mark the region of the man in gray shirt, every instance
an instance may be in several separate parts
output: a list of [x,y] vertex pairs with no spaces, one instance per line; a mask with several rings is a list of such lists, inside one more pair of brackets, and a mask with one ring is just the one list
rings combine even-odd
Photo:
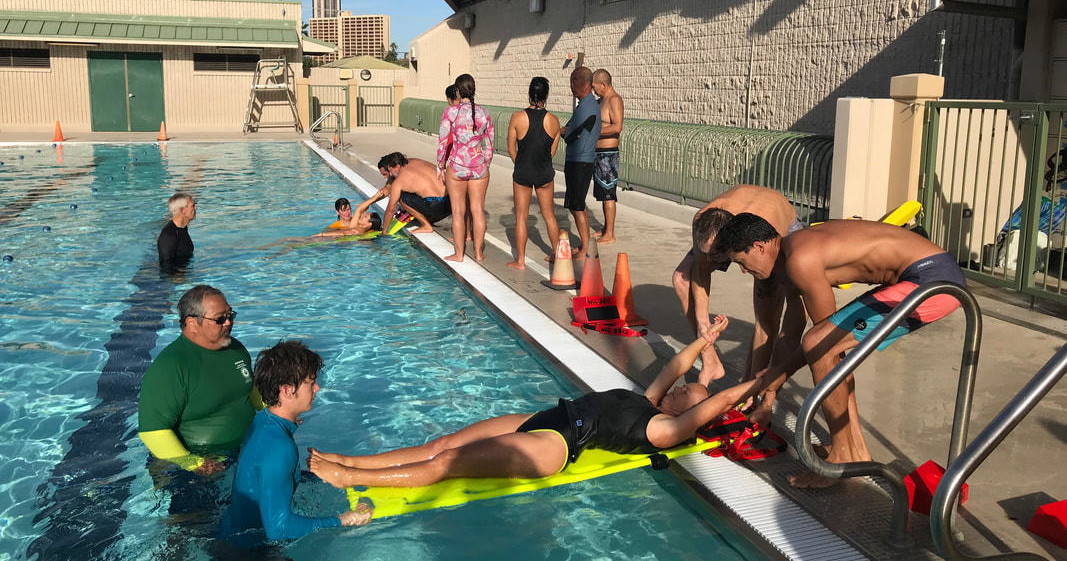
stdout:
[[571,211],[581,239],[581,249],[588,248],[590,230],[585,201],[594,171],[595,147],[600,134],[602,124],[599,106],[593,93],[592,82],[592,71],[586,67],[577,67],[570,76],[570,85],[572,93],[579,102],[567,124],[560,130],[567,145],[564,170],[566,186],[564,207]]

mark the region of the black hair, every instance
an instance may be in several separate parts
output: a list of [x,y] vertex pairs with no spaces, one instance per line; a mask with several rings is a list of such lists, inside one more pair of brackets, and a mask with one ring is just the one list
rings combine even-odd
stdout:
[[454,101],[459,99],[458,89],[454,84],[446,87],[445,91],[445,95],[446,99],[450,101]]
[[373,212],[370,214],[371,230],[382,231],[382,218],[377,212]]
[[378,163],[378,169],[387,169],[396,166],[400,166],[402,167],[408,164],[408,160],[404,154],[399,152],[392,152],[381,157]]
[[531,106],[546,102],[549,92],[549,83],[546,78],[539,76],[532,78],[529,87],[528,95]]
[[714,249],[721,253],[740,253],[748,250],[757,242],[767,242],[779,237],[778,233],[771,224],[761,217],[751,213],[741,213],[728,221],[720,230],[716,238]]
[[350,202],[347,198],[341,197],[343,198],[338,198],[335,202],[335,210],[338,211],[347,206],[350,207]]
[[460,98],[468,98],[471,103],[471,119],[476,129],[475,112],[475,81],[472,75],[464,73],[456,78],[455,85]]
[[185,293],[180,299],[177,306],[179,317],[180,327],[184,328],[187,317],[196,317],[200,318],[204,315],[203,300],[209,296],[219,296],[225,298],[221,291],[209,285],[196,285]]
[[271,348],[261,351],[257,357],[254,369],[254,382],[266,406],[273,406],[279,403],[280,387],[287,385],[297,387],[307,379],[316,380],[323,363],[322,358],[299,341],[280,341]]
[[694,216],[692,234],[694,247],[698,252],[712,237],[716,236],[726,223],[735,216],[732,213],[720,208],[710,208]]

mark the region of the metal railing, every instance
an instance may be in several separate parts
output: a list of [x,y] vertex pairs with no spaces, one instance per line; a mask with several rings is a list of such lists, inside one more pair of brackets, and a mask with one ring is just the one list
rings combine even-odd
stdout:
[[801,461],[813,472],[824,477],[841,478],[863,476],[880,476],[890,483],[892,506],[890,534],[886,542],[892,547],[905,547],[908,542],[906,531],[909,508],[907,494],[902,475],[885,464],[869,461],[838,464],[830,463],[817,456],[808,437],[815,415],[822,403],[923,301],[935,295],[946,294],[954,296],[961,304],[966,320],[963,351],[949,451],[948,466],[963,451],[968,429],[981,337],[982,325],[979,307],[973,295],[965,288],[950,282],[936,282],[919,286],[906,298],[852,351],[822,380],[815,387],[804,401],[798,416],[794,445]]
[[[325,141],[329,142],[335,147],[339,147],[344,148],[346,145],[343,138],[344,131],[343,120],[342,116],[337,111],[327,111],[310,125],[309,130],[309,134],[312,139],[316,141]],[[335,123],[333,130],[336,137],[336,143],[333,142],[333,139],[321,138],[316,135],[317,131],[326,129],[321,127],[330,117],[334,117]]]
[[[829,197],[833,149],[833,137],[792,132],[680,123],[627,118],[621,135],[619,181],[624,184],[675,196],[684,203],[688,201],[707,202],[737,184],[748,183],[771,187],[783,193],[796,207],[799,220],[807,222],[827,220],[829,213]],[[406,98],[399,103],[399,126],[436,135],[446,105],[443,101]],[[506,141],[511,116],[518,108],[484,105],[492,117],[495,129],[494,149],[506,155]],[[553,159],[555,165],[562,168],[565,158],[565,146],[561,145]],[[570,119],[570,112],[552,110],[563,125]]]
[[992,452],[1067,372],[1067,345],[1065,345],[1039,370],[1031,380],[976,437],[948,467],[936,489],[931,506],[930,528],[934,542],[943,556],[951,561],[962,560],[1046,560],[1042,556],[1030,553],[1008,553],[984,557],[973,557],[962,554],[957,548],[952,529],[952,515],[960,493],[962,485]]

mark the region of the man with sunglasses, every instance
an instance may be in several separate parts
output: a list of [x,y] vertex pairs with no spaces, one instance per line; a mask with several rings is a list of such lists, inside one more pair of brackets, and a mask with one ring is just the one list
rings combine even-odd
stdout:
[[159,353],[146,372],[142,381],[138,412],[138,433],[154,457],[176,464],[184,470],[203,476],[211,475],[227,469],[222,455],[237,449],[256,411],[263,407],[258,391],[253,387],[250,355],[243,345],[230,335],[236,313],[228,304],[222,292],[210,286],[198,285],[186,292],[177,303],[182,335]]

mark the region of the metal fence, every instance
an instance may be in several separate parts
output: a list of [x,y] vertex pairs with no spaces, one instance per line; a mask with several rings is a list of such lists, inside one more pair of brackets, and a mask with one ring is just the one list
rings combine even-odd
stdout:
[[[687,201],[707,202],[736,184],[749,183],[775,188],[792,201],[801,220],[809,223],[828,219],[830,182],[832,166],[833,140],[831,136],[633,119],[626,119],[620,141],[620,183],[666,194]],[[399,126],[436,135],[446,105],[443,101],[406,98],[399,103]],[[495,123],[494,147],[497,152],[506,153],[507,133],[511,114],[519,109],[485,105]],[[553,161],[559,167],[563,167],[565,150],[561,145]],[[570,112],[553,111],[563,125],[570,119]]]
[[350,116],[349,87],[345,85],[310,85],[309,90],[310,112],[310,121],[314,122],[329,111],[333,111],[343,116],[343,130],[347,133],[350,129]]
[[393,88],[389,86],[357,86],[357,126],[393,126],[394,107],[393,100]]
[[1067,205],[1067,104],[942,101],[927,103],[920,184],[924,209],[923,223],[933,240],[955,256],[968,277],[991,284],[1015,288],[1019,293],[1067,303],[1064,231],[1064,217]]

